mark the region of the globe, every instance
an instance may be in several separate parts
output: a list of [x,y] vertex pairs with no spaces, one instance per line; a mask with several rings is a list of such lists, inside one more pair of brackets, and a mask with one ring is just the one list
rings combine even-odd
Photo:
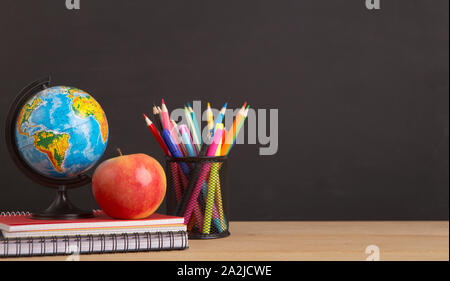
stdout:
[[96,100],[89,94],[79,89],[65,86],[55,86],[40,91],[33,95],[20,109],[16,121],[15,137],[18,151],[25,162],[37,172],[45,176],[57,179],[68,179],[76,177],[89,169],[100,159],[106,148],[109,133],[107,120],[104,111]]

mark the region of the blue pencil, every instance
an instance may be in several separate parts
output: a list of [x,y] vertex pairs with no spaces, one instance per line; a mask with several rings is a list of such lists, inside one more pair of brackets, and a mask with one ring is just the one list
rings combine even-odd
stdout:
[[223,118],[224,118],[227,106],[228,103],[226,102],[220,111],[216,119],[215,120],[213,128],[211,131],[212,137],[214,134],[214,128],[216,128],[216,125],[223,122]]
[[[164,129],[162,135],[162,137],[166,145],[170,152],[173,157],[183,157],[183,155],[176,144],[171,135],[168,129]],[[180,164],[181,168],[186,175],[189,175],[190,171],[189,167],[186,163],[182,162]]]

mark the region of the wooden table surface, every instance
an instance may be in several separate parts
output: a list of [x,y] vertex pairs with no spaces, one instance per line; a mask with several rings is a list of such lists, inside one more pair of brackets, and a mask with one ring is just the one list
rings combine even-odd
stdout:
[[[174,261],[185,260],[236,260],[240,261],[251,260],[259,261],[270,260],[365,260],[368,256],[365,251],[367,246],[374,245],[378,247],[380,260],[449,260],[449,221],[405,221],[355,222],[231,222],[230,227],[231,236],[226,238],[210,240],[189,240],[190,248],[182,251],[168,251],[137,253],[93,255],[81,255],[80,260],[84,261],[95,260],[145,260],[153,261],[165,260]],[[41,257],[0,259],[5,260],[66,260],[64,255],[54,257]]]

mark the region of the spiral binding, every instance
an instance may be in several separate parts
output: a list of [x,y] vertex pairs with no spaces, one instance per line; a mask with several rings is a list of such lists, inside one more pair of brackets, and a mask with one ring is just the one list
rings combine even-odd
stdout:
[[0,216],[27,216],[31,215],[31,213],[27,211],[5,211],[7,212],[3,211],[5,212],[0,212]]
[[[31,212],[27,211],[2,211],[1,213],[0,211],[0,216],[30,216],[31,214]],[[100,212],[102,211],[98,209],[94,209],[93,212],[96,213]]]

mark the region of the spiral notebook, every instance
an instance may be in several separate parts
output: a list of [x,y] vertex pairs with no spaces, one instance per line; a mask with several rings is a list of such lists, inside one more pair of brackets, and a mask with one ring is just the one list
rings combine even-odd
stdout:
[[188,238],[186,230],[186,225],[182,224],[183,218],[158,214],[154,214],[147,218],[139,220],[118,220],[108,217],[102,211],[94,210],[95,217],[90,219],[74,220],[34,220],[29,218],[30,212],[0,212],[0,257],[47,255],[56,255],[106,253],[147,251],[160,250],[179,250],[188,248]]
[[188,248],[188,238],[186,230],[177,232],[137,233],[128,234],[126,233],[121,234],[93,235],[82,236],[42,237],[38,238],[34,237],[28,238],[0,239],[0,258],[5,257],[42,256],[55,255],[90,254],[134,252],[138,252],[162,250],[180,250]]

